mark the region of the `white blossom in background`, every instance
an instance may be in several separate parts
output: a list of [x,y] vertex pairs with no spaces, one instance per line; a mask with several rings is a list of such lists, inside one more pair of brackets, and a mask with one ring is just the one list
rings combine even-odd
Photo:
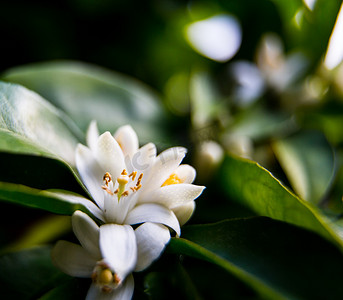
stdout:
[[[72,224],[74,232],[82,246],[65,241],[59,241],[52,250],[52,259],[53,263],[68,275],[78,277],[88,277],[92,279],[92,283],[88,292],[86,299],[108,300],[131,299],[134,291],[134,284],[132,271],[140,271],[149,258],[149,264],[163,251],[165,243],[169,240],[169,232],[165,231],[162,225],[150,223],[144,223],[135,230],[129,225],[106,224],[99,227],[88,215],[80,211],[76,211],[72,217]],[[149,235],[145,235],[148,227]],[[159,236],[156,238],[152,235]]]
[[185,27],[185,36],[187,41],[195,51],[208,58],[220,62],[225,62],[231,59],[236,54],[240,47],[242,40],[242,32],[240,24],[235,17],[227,14],[219,14],[206,19],[194,22]]

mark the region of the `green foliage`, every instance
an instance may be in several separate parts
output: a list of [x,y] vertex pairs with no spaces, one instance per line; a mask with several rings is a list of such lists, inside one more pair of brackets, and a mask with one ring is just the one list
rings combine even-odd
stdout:
[[[57,24],[68,29],[68,34],[57,35],[53,44],[57,52],[70,49],[69,55],[31,57],[21,66],[17,57],[8,70],[1,70],[0,97],[0,203],[9,215],[0,219],[0,285],[1,299],[84,299],[91,280],[72,278],[63,274],[52,265],[50,255],[51,247],[59,238],[74,239],[69,216],[77,209],[89,214],[94,203],[75,168],[75,150],[78,143],[86,144],[85,137],[90,121],[96,120],[100,130],[114,132],[119,126],[130,124],[137,133],[141,143],[154,142],[160,151],[177,143],[189,149],[185,162],[194,165],[198,172],[196,183],[207,187],[199,199],[190,225],[183,226],[181,238],[173,237],[162,256],[147,269],[135,274],[135,299],[330,299],[341,299],[343,295],[343,221],[342,217],[343,173],[343,104],[343,63],[329,71],[324,62],[330,36],[342,1],[316,0],[312,9],[301,0],[225,1],[218,0],[187,3],[172,1],[142,3],[131,1],[105,2],[98,5],[96,1],[71,1],[76,22],[89,29],[89,17],[102,22],[102,28],[93,27],[99,38],[96,43],[80,39],[86,54],[99,47],[98,60],[86,55],[79,60],[59,60],[27,64],[47,58],[76,58],[72,48],[59,43],[79,33],[68,19],[63,26],[59,15]],[[236,55],[228,61],[219,63],[201,56],[187,44],[184,34],[187,24],[218,14],[227,14],[236,18],[242,30],[242,42]],[[39,18],[39,10],[34,6],[27,7],[27,14],[38,20],[40,28],[55,22],[55,18],[49,19],[49,9],[44,8],[44,17]],[[118,43],[100,43],[109,24],[117,29],[110,34]],[[50,47],[42,40],[35,39],[31,47],[39,53]],[[14,5],[4,5],[1,21],[10,19],[6,14]],[[207,150],[203,147],[209,141],[218,147]],[[249,65],[251,69],[238,68],[236,63]],[[105,22],[105,16],[115,21],[115,25]],[[27,25],[33,35],[35,26],[31,23]],[[8,36],[17,40],[19,35],[11,32]],[[81,61],[98,61],[99,66]],[[132,20],[133,26],[128,28],[127,20]],[[8,49],[5,34],[4,51]],[[34,210],[41,214],[30,216]]]
[[126,76],[94,66],[79,62],[67,61],[55,63],[44,63],[19,67],[8,71],[3,75],[3,79],[23,85],[35,91],[50,101],[57,107],[69,115],[84,133],[92,120],[96,120],[101,131],[113,131],[123,124],[129,124],[135,129],[142,140],[146,142],[152,139],[159,140],[163,138],[163,128],[162,124],[165,117],[162,107],[158,105],[158,95],[143,84]]
[[282,222],[263,217],[254,218],[230,220],[208,225],[197,225],[185,227],[183,233],[183,238],[172,240],[169,247],[170,251],[191,256],[217,264],[244,281],[262,295],[264,299],[294,299],[325,298],[329,290],[331,299],[339,299],[342,292],[342,287],[339,283],[342,275],[342,266],[337,265],[338,261],[342,265],[342,253],[326,241],[314,234]]

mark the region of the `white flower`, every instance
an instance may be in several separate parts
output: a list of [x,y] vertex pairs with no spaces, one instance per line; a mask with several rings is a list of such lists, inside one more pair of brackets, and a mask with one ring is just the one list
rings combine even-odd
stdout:
[[191,184],[195,177],[195,171],[193,167],[180,164],[186,153],[186,149],[181,147],[170,148],[157,156],[155,144],[149,143],[138,149],[138,138],[133,129],[127,125],[118,129],[113,137],[108,131],[99,136],[98,130],[95,122],[92,122],[87,134],[88,147],[79,144],[76,151],[76,166],[84,183],[99,209],[93,208],[91,212],[98,218],[106,223],[125,224],[137,224],[148,222],[163,224],[171,228],[180,236],[180,225],[184,224],[191,216],[195,206],[194,199],[200,195],[204,187]]
[[129,225],[106,224],[99,227],[89,216],[80,211],[76,211],[72,217],[72,224],[74,232],[82,246],[65,241],[59,241],[52,250],[52,262],[63,271],[71,276],[80,277],[88,277],[92,278],[92,283],[87,295],[86,299],[109,300],[122,300],[131,299],[134,291],[134,283],[131,271],[138,271],[144,266],[151,263],[163,250],[170,237],[169,231],[166,227],[159,224],[149,223],[145,223],[141,225],[135,230]]

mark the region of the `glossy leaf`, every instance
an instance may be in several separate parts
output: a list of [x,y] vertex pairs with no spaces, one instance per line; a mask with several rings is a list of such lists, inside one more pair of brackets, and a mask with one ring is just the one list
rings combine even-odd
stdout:
[[297,197],[286,188],[268,171],[255,162],[237,158],[231,156],[227,156],[223,164],[221,177],[223,187],[229,196],[247,206],[259,215],[271,217],[271,218],[288,222],[305,228],[313,231],[342,247],[343,247],[343,238],[342,240],[343,227],[325,215],[317,208],[312,204]]
[[[59,214],[71,215],[75,210],[81,210],[87,212],[89,211],[87,207],[90,205],[95,205],[90,201],[84,201],[80,195],[65,191],[59,191],[58,193],[54,191],[44,191],[27,187],[22,185],[0,182],[0,202],[3,201],[7,202],[21,205],[45,210],[51,212]],[[74,196],[73,200],[63,197],[61,193],[68,194]]]
[[325,299],[329,294],[331,299],[340,299],[343,291],[340,281],[343,275],[343,266],[342,253],[324,239],[310,232],[286,223],[263,217],[231,220],[207,225],[193,225],[183,229],[182,238],[173,238],[168,249],[173,252],[199,258],[218,265],[234,275],[252,287],[263,296],[263,299]]
[[330,185],[335,169],[335,160],[333,150],[322,133],[315,132],[304,132],[287,138],[281,139],[273,143],[273,149],[282,167],[291,183],[293,188],[299,196],[303,199],[311,202],[318,203],[323,199]]
[[19,83],[37,92],[68,114],[81,129],[85,132],[91,120],[96,119],[101,131],[113,131],[123,124],[131,124],[143,142],[154,140],[162,138],[164,113],[159,104],[159,99],[148,87],[133,79],[123,75],[80,62],[65,61],[58,62],[43,63],[19,67],[7,71],[3,77],[7,81]]
[[1,109],[0,114],[0,151],[29,154],[37,154],[52,157],[58,157],[72,164],[74,163],[74,153],[78,140],[72,133],[68,125],[72,123],[65,115],[37,94],[19,85],[11,84],[0,82],[0,103]]

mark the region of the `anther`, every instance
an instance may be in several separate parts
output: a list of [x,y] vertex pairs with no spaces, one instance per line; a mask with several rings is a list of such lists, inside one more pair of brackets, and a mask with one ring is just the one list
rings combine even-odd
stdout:
[[112,179],[112,178],[109,172],[106,172],[103,177],[103,179],[106,183],[106,185],[108,185],[110,181],[111,183]]
[[137,181],[136,186],[139,186],[141,184],[142,176],[143,178],[143,173],[141,173],[138,178]]
[[98,272],[93,272],[91,276],[92,281],[95,282],[97,281],[97,276],[98,278],[97,273]]
[[132,177],[132,181],[134,181],[137,174],[137,171],[133,171],[129,176],[130,177]]
[[113,195],[113,192],[106,186],[102,186],[100,187],[108,193],[108,194]]
[[124,169],[121,174],[122,175],[127,175],[127,171]]

